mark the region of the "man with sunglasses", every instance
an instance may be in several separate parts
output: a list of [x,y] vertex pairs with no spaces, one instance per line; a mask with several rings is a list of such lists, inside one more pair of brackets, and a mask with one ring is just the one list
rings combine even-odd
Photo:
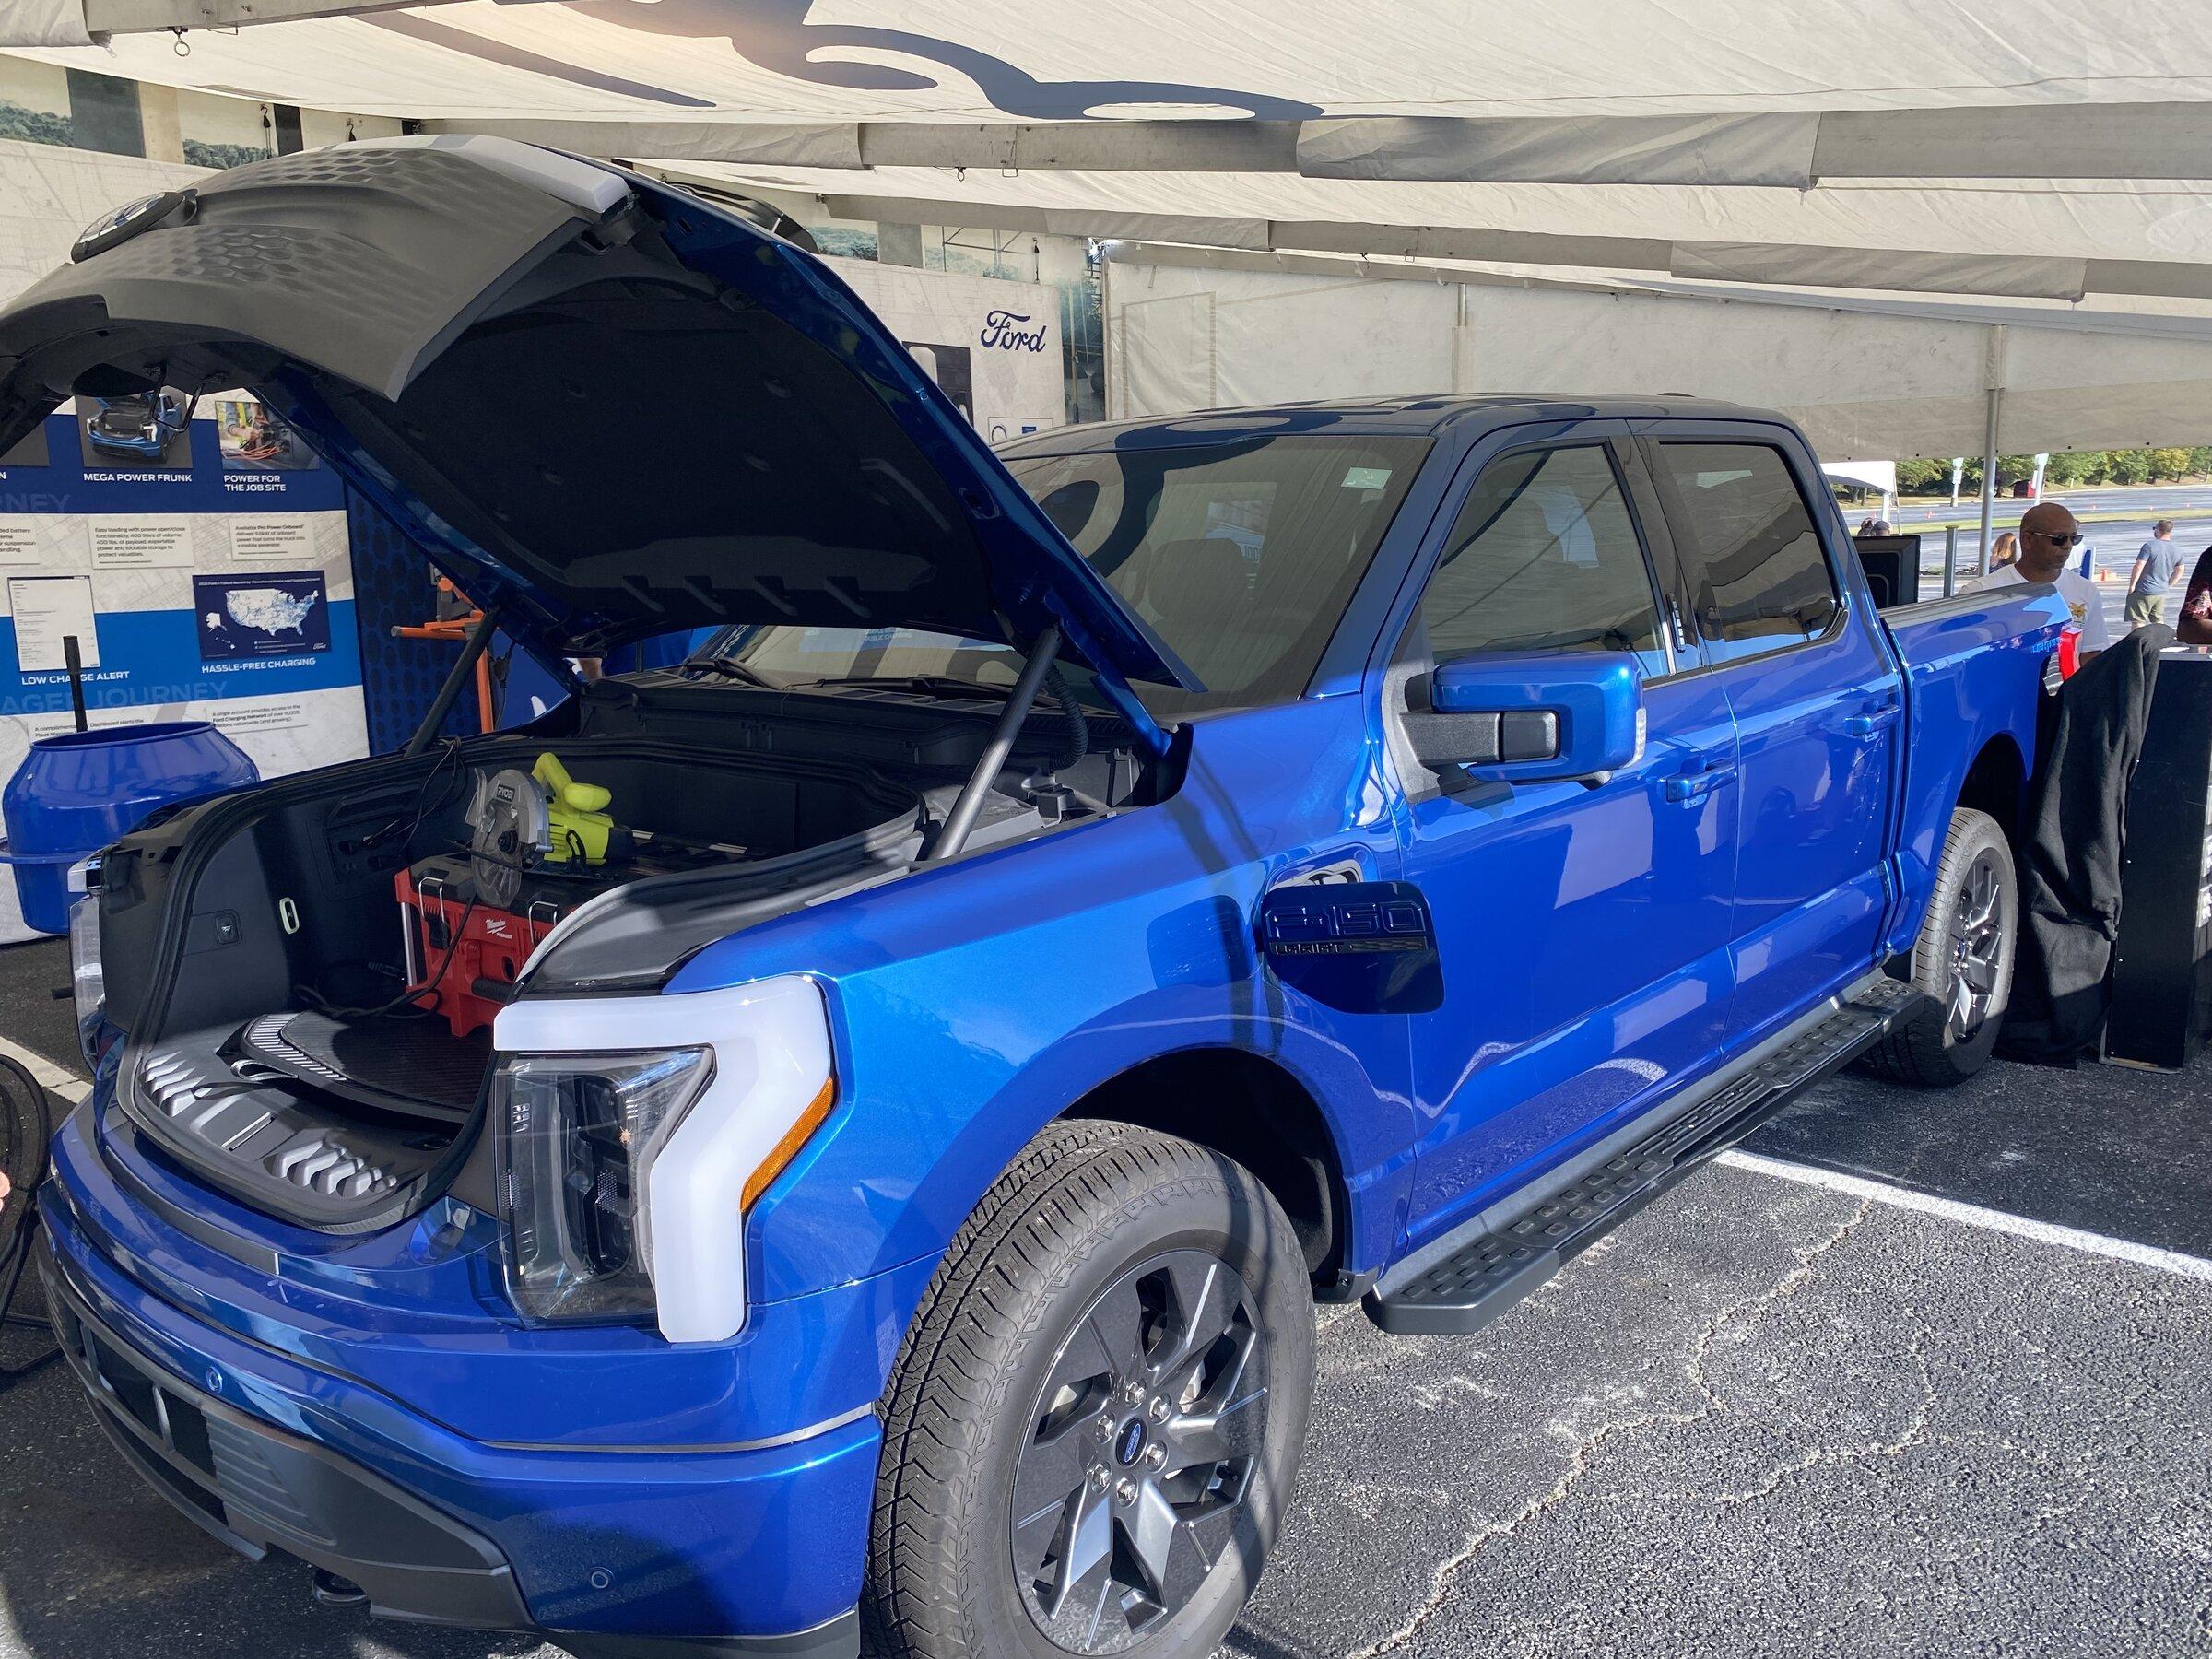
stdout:
[[2045,501],[2030,508],[2019,522],[2019,555],[2015,561],[1992,571],[1975,584],[1980,591],[2012,583],[2053,582],[2081,631],[2080,651],[2084,662],[2111,644],[2110,631],[2101,597],[2088,576],[2067,567],[2070,554],[2084,539],[2072,512],[2060,502]]

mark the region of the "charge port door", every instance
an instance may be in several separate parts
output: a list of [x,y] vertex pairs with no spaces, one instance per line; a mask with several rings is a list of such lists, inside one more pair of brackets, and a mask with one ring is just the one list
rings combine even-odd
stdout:
[[1282,983],[1331,1008],[1352,1013],[1415,1014],[1433,1011],[1442,1004],[1443,981],[1430,908],[1418,887],[1402,880],[1298,884],[1277,887],[1265,895],[1260,910],[1260,947],[1269,969]]

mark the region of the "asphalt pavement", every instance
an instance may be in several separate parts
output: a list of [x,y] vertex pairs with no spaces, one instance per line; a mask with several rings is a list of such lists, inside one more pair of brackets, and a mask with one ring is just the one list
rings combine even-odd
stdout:
[[[2178,1077],[2103,1067],[2062,1074],[1999,1065],[1959,1092],[1915,1095],[1853,1077],[1829,1083],[1730,1157],[1680,1185],[1480,1335],[1453,1339],[1388,1337],[1352,1308],[1323,1312],[1319,1400],[1297,1500],[1258,1596],[1224,1651],[1245,1659],[1335,1659],[1338,1655],[1835,1654],[2203,1655],[2212,1641],[2212,1143],[2205,1134],[2212,1066]],[[0,1396],[0,1658],[150,1655],[458,1659],[557,1653],[524,1641],[394,1626],[312,1606],[304,1567],[239,1559],[179,1517],[104,1444],[66,1373],[50,1368]],[[0,950],[0,1035],[64,1061],[50,1010],[27,995],[59,979],[53,946]],[[0,1359],[21,1359],[35,1339],[9,1332]]]
[[[2047,489],[2044,499],[2063,502],[2078,515],[2112,513],[2141,514],[2148,518],[2212,514],[2212,484],[2180,484],[2134,487],[2101,487]],[[1979,497],[1970,491],[1955,506],[1947,501],[1900,502],[1890,517],[1902,529],[1931,522],[1963,519],[1979,521]],[[2001,527],[2014,522],[2034,501],[2000,494],[1994,504],[1994,519]],[[1846,508],[1846,515],[1854,525],[1865,512]]]

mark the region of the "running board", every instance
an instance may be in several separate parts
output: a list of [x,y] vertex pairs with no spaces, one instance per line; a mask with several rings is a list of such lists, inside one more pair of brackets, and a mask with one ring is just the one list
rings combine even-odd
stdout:
[[1370,1318],[1384,1331],[1407,1335],[1468,1334],[1481,1329],[1551,1277],[1566,1261],[1588,1247],[1703,1161],[1747,1136],[1799,1094],[1855,1058],[1929,999],[1901,980],[1879,979],[1861,987],[1824,1018],[1656,1130],[1547,1196],[1519,1217],[1499,1223],[1398,1284],[1384,1280],[1362,1299]]

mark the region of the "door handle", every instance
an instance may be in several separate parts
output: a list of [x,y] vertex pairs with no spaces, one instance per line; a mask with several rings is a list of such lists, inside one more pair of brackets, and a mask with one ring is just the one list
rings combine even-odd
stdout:
[[1733,763],[1718,763],[1671,775],[1665,780],[1665,796],[1670,802],[1686,802],[1702,799],[1734,777],[1736,769]]
[[1893,724],[1901,713],[1901,707],[1894,702],[1859,712],[1845,721],[1845,731],[1851,735],[1863,737],[1871,736]]

